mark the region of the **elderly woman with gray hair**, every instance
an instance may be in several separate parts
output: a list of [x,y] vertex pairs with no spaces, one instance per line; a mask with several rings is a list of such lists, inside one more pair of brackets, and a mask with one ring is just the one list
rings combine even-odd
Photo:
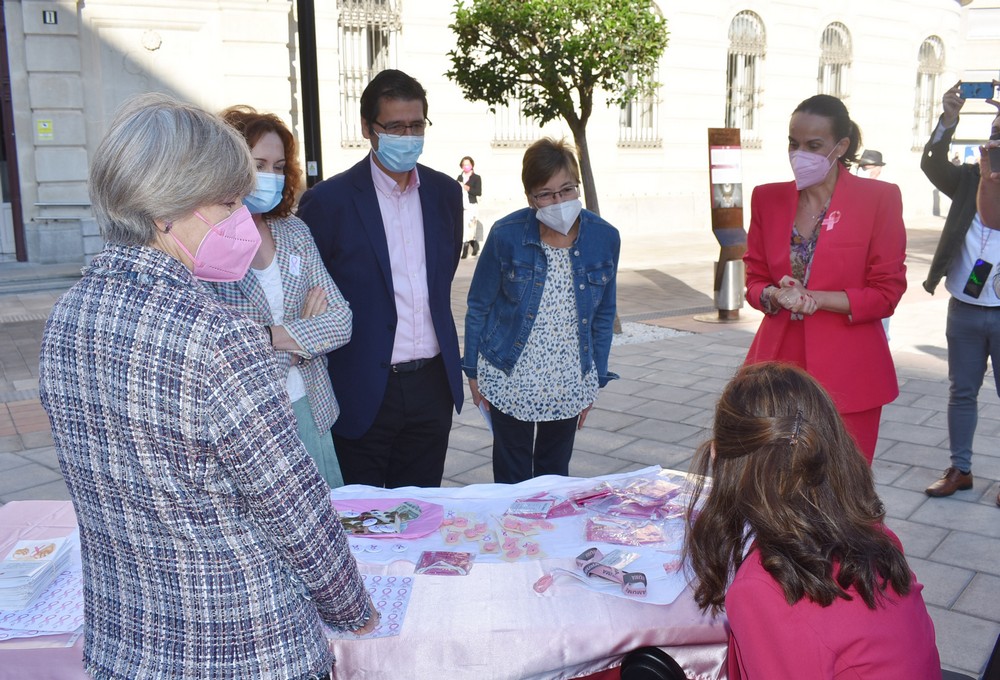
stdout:
[[77,284],[56,303],[43,334],[40,362],[40,395],[51,422],[58,458],[79,520],[85,587],[85,664],[88,674],[101,678],[325,678],[334,663],[321,623],[365,634],[379,622],[328,496],[328,488],[300,442],[283,379],[264,329],[217,300],[199,281],[232,281],[244,276],[261,240],[249,213],[239,201],[255,187],[254,164],[243,137],[212,115],[162,95],[143,95],[123,105],[96,152],[90,172],[91,199],[107,245]]

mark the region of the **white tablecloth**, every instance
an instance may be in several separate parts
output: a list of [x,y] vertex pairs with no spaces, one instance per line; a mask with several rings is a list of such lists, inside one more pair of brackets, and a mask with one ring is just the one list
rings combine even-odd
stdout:
[[[574,568],[572,558],[552,557],[542,560],[520,560],[514,563],[477,561],[468,576],[417,576],[400,636],[371,639],[332,641],[338,659],[334,675],[339,680],[460,678],[464,680],[530,678],[570,678],[597,672],[617,664],[624,653],[646,645],[662,646],[681,663],[690,677],[704,680],[724,678],[727,632],[724,619],[711,619],[698,611],[687,589],[670,605],[655,605],[594,592],[567,579],[557,579],[547,592],[539,596],[531,587],[549,568]],[[66,648],[67,635],[0,644],[0,680],[82,680],[82,638]],[[0,507],[0,553],[21,538],[41,538],[64,535],[76,527],[71,503],[52,501],[20,501]],[[520,498],[535,492],[550,482],[534,480],[518,485],[473,485],[461,488],[380,490],[354,486],[335,491],[336,497],[385,495],[423,498],[461,509],[464,499],[491,497],[498,500]],[[366,563],[364,552],[358,558],[365,573],[412,575],[413,563],[406,561],[381,564]],[[606,478],[559,481],[588,488]]]
[[[570,544],[559,530],[559,537],[539,537],[551,558],[504,563],[497,558],[479,558],[467,576],[416,576],[406,619],[399,636],[368,640],[336,640],[334,645],[338,660],[334,675],[338,680],[416,678],[508,679],[513,678],[572,678],[604,670],[619,663],[622,654],[642,646],[662,646],[683,665],[690,679],[724,678],[727,634],[725,619],[712,619],[698,611],[681,575],[654,574],[650,567],[649,576],[665,583],[681,579],[680,596],[666,606],[594,592],[566,577],[559,579],[541,596],[531,586],[551,568],[575,569],[574,557],[592,544],[607,552],[616,547],[650,554],[675,549],[677,545],[655,545],[641,548],[588,543],[580,532]],[[661,469],[654,467],[641,471],[588,479],[545,477],[514,485],[471,485],[459,488],[421,489],[412,487],[390,490],[354,485],[333,491],[333,498],[416,498],[444,505],[446,512],[493,506],[499,513],[514,500],[545,491],[562,495],[591,488],[603,481],[619,481],[639,475],[657,476]],[[415,557],[423,548],[467,550],[468,545],[441,546],[437,535],[423,539],[398,562],[399,554],[383,548],[373,559],[366,550],[355,550],[363,571],[374,574],[413,575]],[[351,539],[353,544],[390,543],[392,539]],[[576,517],[571,524],[581,532],[585,517]],[[648,563],[662,572],[662,558]]]

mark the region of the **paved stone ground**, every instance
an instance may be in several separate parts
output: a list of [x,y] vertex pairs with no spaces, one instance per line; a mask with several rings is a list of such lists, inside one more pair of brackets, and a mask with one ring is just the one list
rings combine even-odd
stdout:
[[[910,224],[909,289],[891,322],[890,337],[901,386],[901,396],[883,411],[880,439],[873,469],[893,530],[901,537],[935,623],[939,648],[944,666],[978,676],[1000,631],[1000,510],[994,504],[1000,485],[1000,405],[989,374],[982,393],[974,462],[975,488],[946,499],[929,499],[922,491],[947,465],[947,375],[944,327],[947,294],[942,290],[933,298],[920,288],[942,223],[937,217]],[[636,469],[653,464],[685,470],[697,446],[706,438],[717,396],[745,355],[760,316],[746,307],[738,323],[720,324],[697,320],[714,316],[711,296],[712,262],[718,251],[710,236],[685,234],[667,239],[624,243],[618,293],[620,319],[675,329],[684,334],[647,343],[615,346],[611,366],[622,378],[605,388],[578,439],[569,472],[577,476],[592,476]],[[67,286],[73,268],[0,265],[0,500],[67,498],[44,415],[37,401],[37,350],[43,320],[57,294]],[[490,437],[469,400],[455,421],[446,467],[446,485],[491,482]],[[461,261],[454,289],[454,307],[461,330],[464,299],[476,260]]]

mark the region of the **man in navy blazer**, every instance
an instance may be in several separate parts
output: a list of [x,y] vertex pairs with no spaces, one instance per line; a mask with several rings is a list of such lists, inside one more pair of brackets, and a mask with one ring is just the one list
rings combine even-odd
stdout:
[[452,281],[459,262],[463,209],[460,187],[451,177],[416,163],[428,124],[426,92],[416,80],[397,69],[380,72],[367,86],[361,97],[362,134],[371,144],[372,152],[350,169],[319,183],[302,196],[298,214],[309,226],[328,271],[351,306],[355,318],[351,342],[328,355],[328,370],[342,411],[332,430],[345,484],[359,483],[392,488],[410,485],[440,487],[454,408],[459,410],[464,399],[456,329],[450,305]]

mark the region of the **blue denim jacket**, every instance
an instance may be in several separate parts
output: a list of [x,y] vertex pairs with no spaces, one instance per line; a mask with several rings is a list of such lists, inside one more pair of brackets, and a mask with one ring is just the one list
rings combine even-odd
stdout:
[[[477,358],[480,353],[488,362],[510,375],[523,349],[538,311],[547,272],[547,260],[540,241],[539,223],[532,208],[524,208],[501,219],[493,227],[480,254],[468,296],[468,309],[465,320],[465,348],[463,370],[469,378],[477,378]],[[617,230],[593,212],[582,210],[578,238],[570,248],[579,324],[580,362],[584,375],[596,365],[600,388],[620,376],[608,372],[608,362],[616,310],[616,276],[620,247],[620,237]]]

